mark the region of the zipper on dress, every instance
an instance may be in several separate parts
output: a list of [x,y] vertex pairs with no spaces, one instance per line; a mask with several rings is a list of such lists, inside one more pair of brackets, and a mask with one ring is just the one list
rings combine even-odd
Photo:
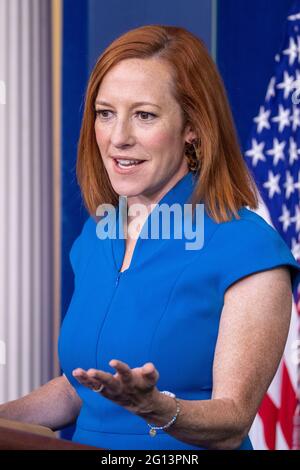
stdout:
[[[117,287],[119,283],[119,280],[121,276],[122,272],[118,272],[117,275],[115,282],[115,288],[112,293],[108,308],[103,321],[102,325],[99,330],[98,333],[97,338],[96,351],[98,352],[100,338],[102,333],[103,327],[106,321],[110,311],[112,303],[117,291]],[[101,369],[101,368],[100,364],[98,367],[99,360],[98,362],[98,354],[96,354],[95,362],[98,368]]]
[[116,285],[115,283],[116,287],[117,287],[119,283],[120,275],[121,277],[121,272],[118,272],[118,274],[116,280]]

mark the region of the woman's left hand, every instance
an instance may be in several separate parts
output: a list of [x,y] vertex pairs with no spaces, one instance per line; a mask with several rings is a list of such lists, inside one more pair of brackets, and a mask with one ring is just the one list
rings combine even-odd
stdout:
[[101,387],[103,389],[99,393],[108,399],[124,407],[129,411],[141,416],[144,414],[146,415],[151,412],[156,399],[158,398],[159,392],[156,386],[159,377],[159,373],[153,364],[149,362],[140,367],[131,369],[126,363],[118,360],[110,360],[109,365],[117,371],[114,375],[97,369],[90,369],[86,371],[80,368],[74,369],[72,375],[83,385],[95,391]]

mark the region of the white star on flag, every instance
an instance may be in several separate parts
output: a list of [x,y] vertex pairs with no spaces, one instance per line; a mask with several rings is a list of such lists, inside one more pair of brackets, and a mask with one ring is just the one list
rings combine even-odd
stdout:
[[294,192],[295,188],[294,185],[294,181],[293,177],[290,172],[291,171],[286,171],[286,181],[283,185],[286,189],[286,196],[285,194],[286,199],[289,199],[290,195]]
[[297,36],[297,43],[298,59],[299,64],[300,62],[300,36]]
[[273,165],[276,166],[279,161],[280,160],[284,160],[284,148],[286,144],[286,142],[285,141],[279,142],[280,141],[276,138],[274,138],[273,141],[273,148],[265,152],[269,155],[273,156]]
[[289,157],[290,155],[289,161],[289,165],[293,165],[294,161],[297,161],[298,159],[298,154],[300,154],[300,149],[298,149],[297,144],[292,136],[291,138],[290,136],[289,143]]
[[283,225],[283,231],[286,232],[291,223],[290,211],[288,210],[286,205],[284,204],[282,207],[282,214],[278,219]]
[[[287,17],[288,20],[293,21],[297,21],[295,20],[300,19],[300,13],[295,13],[297,14],[292,14]],[[294,29],[297,30],[296,28],[297,28],[295,25]]]
[[269,190],[269,198],[271,198],[272,199],[275,193],[280,194],[281,192],[279,186],[279,180],[281,176],[280,174],[274,175],[272,171],[270,169],[268,172],[268,180],[262,185]]
[[294,217],[291,218],[292,222],[296,223],[295,224],[296,233],[300,231],[300,207],[298,203],[295,207],[295,213]]
[[300,171],[298,171],[298,179],[296,183],[294,183],[294,188],[297,189],[298,189],[300,195]]
[[289,63],[290,67],[294,62],[298,55],[297,46],[293,38],[291,36],[289,43],[289,48],[284,50],[283,53],[284,54],[289,56]]
[[295,88],[294,83],[294,78],[291,74],[290,76],[287,71],[284,71],[284,79],[282,83],[277,84],[277,88],[285,90],[284,91],[284,98],[287,99],[292,90]]
[[292,245],[291,249],[294,256],[297,260],[300,259],[300,244],[298,239],[298,243],[295,238],[292,238]]
[[277,122],[279,126],[279,132],[282,132],[286,126],[290,126],[290,121],[289,119],[290,111],[288,108],[286,109],[280,104],[279,103],[278,114],[278,115],[273,118],[272,117],[272,121]]
[[295,90],[292,95],[292,102],[295,104],[299,104],[299,98],[298,98],[300,87],[300,70],[297,69],[295,72],[295,76],[296,76],[293,86],[293,87]]
[[271,112],[270,110],[265,110],[263,106],[261,106],[259,111],[259,115],[257,116],[253,119],[257,124],[257,132],[260,133],[264,128],[269,129],[270,129],[270,124],[268,120],[269,117]]
[[292,123],[292,129],[294,133],[299,126],[300,128],[300,110],[298,106],[293,105],[293,110],[291,118],[290,116],[290,120]]
[[267,91],[265,100],[268,101],[270,100],[270,98],[275,96],[275,85],[276,81],[275,77],[272,77],[269,83]]
[[260,161],[265,161],[266,159],[263,153],[263,151],[265,144],[264,142],[259,143],[255,140],[257,139],[252,139],[252,147],[250,150],[246,151],[246,154],[247,156],[252,158],[252,162],[253,166],[256,166],[259,160]]

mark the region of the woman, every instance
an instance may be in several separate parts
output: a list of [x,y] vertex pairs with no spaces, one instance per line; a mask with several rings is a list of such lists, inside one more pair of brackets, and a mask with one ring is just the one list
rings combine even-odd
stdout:
[[[283,352],[289,326],[293,288],[298,280],[299,266],[278,234],[261,218],[249,209],[258,207],[255,189],[240,152],[229,107],[220,77],[202,42],[183,28],[151,25],[132,30],[115,40],[100,57],[89,80],[78,152],[77,173],[86,207],[90,215],[69,254],[75,277],[75,290],[62,326],[59,342],[59,355],[64,375],[50,382],[28,396],[1,406],[1,415],[39,423],[57,429],[77,419],[74,441],[111,449],[252,449],[247,434],[263,397],[274,375]],[[147,235],[161,209],[174,206],[178,211],[170,223],[170,237],[163,237],[165,214],[156,239]],[[187,248],[188,233],[178,237],[178,223],[188,221],[196,234],[203,236],[201,246]],[[102,236],[109,207],[116,208],[116,218],[108,217],[108,237]],[[185,208],[192,201],[194,220],[186,216]],[[119,196],[125,196],[126,206],[119,205]],[[140,209],[137,224],[134,210]]]

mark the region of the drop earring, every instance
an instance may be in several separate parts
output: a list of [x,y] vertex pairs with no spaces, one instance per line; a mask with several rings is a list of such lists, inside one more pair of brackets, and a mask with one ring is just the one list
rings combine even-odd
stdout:
[[201,163],[201,151],[200,140],[198,139],[194,139],[190,142],[186,142],[184,152],[187,159],[189,170],[195,173],[199,172],[200,171]]

